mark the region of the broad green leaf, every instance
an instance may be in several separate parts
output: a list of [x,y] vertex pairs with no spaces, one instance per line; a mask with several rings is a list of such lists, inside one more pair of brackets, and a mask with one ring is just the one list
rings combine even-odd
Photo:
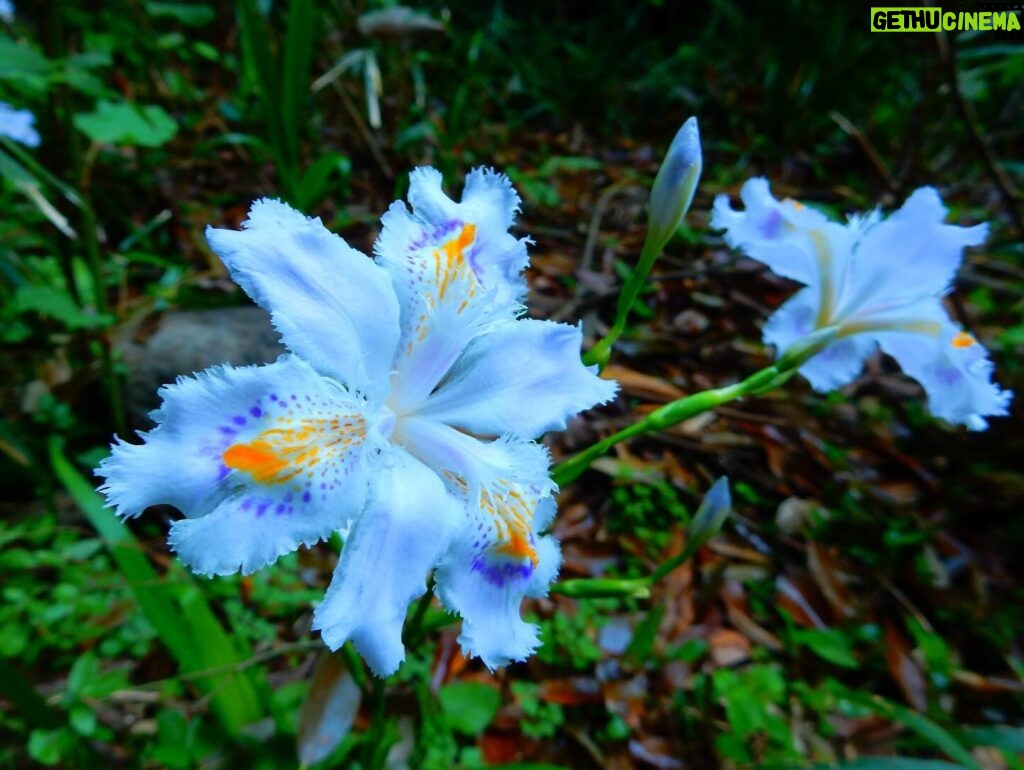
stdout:
[[53,71],[55,64],[44,55],[28,45],[19,43],[5,37],[0,37],[0,80],[6,79],[17,80],[32,76],[44,76]]
[[19,312],[35,312],[42,316],[58,321],[70,329],[109,327],[113,320],[112,316],[93,313],[83,310],[68,293],[54,287],[30,284],[24,284],[17,289],[12,301],[12,307]]
[[162,107],[155,105],[140,106],[126,103],[100,102],[94,112],[75,115],[74,125],[94,142],[127,146],[159,147],[171,139],[177,133],[177,125]]
[[466,735],[473,736],[480,734],[493,721],[501,702],[500,692],[495,688],[480,682],[468,681],[456,681],[440,688],[438,696],[444,716],[451,728]]
[[35,729],[30,734],[27,748],[29,756],[38,763],[47,766],[54,766],[60,761],[68,742],[68,735],[66,727],[55,729]]
[[793,640],[797,643],[805,646],[821,658],[836,665],[848,668],[857,668],[860,664],[854,653],[854,643],[844,632],[838,629],[795,629],[792,633]]

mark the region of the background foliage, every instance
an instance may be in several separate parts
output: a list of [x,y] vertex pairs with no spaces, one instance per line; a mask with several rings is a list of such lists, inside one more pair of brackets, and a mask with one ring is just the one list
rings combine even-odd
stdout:
[[460,657],[450,619],[425,603],[417,611],[423,641],[387,689],[367,679],[358,660],[327,657],[308,623],[336,559],[337,542],[306,551],[248,578],[194,579],[175,563],[164,544],[168,511],[121,527],[100,505],[87,476],[115,430],[125,436],[146,409],[130,388],[140,374],[130,354],[177,314],[244,303],[201,237],[205,225],[235,226],[255,197],[274,194],[320,216],[357,247],[369,248],[386,203],[404,192],[407,169],[429,162],[453,180],[477,163],[505,170],[525,197],[520,229],[535,236],[530,312],[602,328],[642,243],[644,195],[667,143],[687,114],[701,117],[705,176],[689,221],[667,250],[612,364],[624,397],[552,443],[559,456],[686,392],[736,380],[767,363],[758,325],[794,288],[726,250],[705,228],[711,197],[756,174],[770,175],[777,190],[842,212],[897,204],[918,184],[939,185],[957,223],[993,222],[991,241],[968,260],[951,301],[955,315],[991,346],[1003,386],[1019,391],[1024,375],[1021,165],[1024,47],[978,35],[870,35],[866,8],[798,0],[688,5],[666,2],[422,3],[414,16],[359,0],[118,1],[92,4],[21,1],[0,33],[0,100],[33,110],[43,141],[36,151],[0,139],[0,572],[0,765],[92,767],[374,767],[641,768],[805,766],[861,757],[852,767],[1024,767],[1022,439],[1020,407],[984,435],[955,432],[924,415],[918,390],[881,361],[843,392],[819,398],[802,381],[630,445],[563,491],[557,532],[565,546],[564,577],[640,576],[681,548],[690,513],[714,476],[730,474],[738,507],[734,521],[648,599],[547,599],[527,607],[543,628],[544,646],[530,662],[493,674]]

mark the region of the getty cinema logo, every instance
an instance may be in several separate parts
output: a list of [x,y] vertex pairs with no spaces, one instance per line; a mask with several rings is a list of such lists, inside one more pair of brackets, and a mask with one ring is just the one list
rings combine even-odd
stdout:
[[970,30],[991,31],[996,39],[1024,42],[1024,32],[1022,28],[1022,13],[1024,2],[959,2],[954,11],[941,8],[871,7],[871,31],[886,32],[907,32],[966,31]]

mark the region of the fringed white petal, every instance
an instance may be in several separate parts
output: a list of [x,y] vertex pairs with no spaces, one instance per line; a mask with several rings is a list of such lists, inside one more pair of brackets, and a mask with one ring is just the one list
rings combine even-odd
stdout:
[[428,460],[437,472],[446,479],[450,492],[464,503],[466,522],[437,573],[437,593],[445,606],[463,616],[463,626],[460,641],[466,653],[479,656],[489,668],[524,659],[537,646],[537,629],[520,618],[520,606],[524,596],[542,596],[557,572],[560,559],[557,545],[552,538],[539,535],[555,513],[551,495],[554,489],[548,472],[549,458],[544,447],[533,442],[510,439],[481,441],[440,423],[414,417],[403,424],[401,438],[414,453]]
[[518,196],[505,176],[483,169],[474,170],[469,174],[461,203],[455,203],[442,190],[440,173],[430,168],[418,168],[411,173],[409,197],[412,212],[401,202],[395,202],[382,219],[383,229],[374,249],[380,263],[391,272],[402,307],[404,341],[409,341],[424,309],[432,309],[422,295],[433,296],[457,279],[476,285],[476,291],[461,300],[488,304],[493,315],[514,317],[527,290],[522,273],[528,262],[525,239],[517,239],[508,232],[518,208]]
[[520,613],[523,596],[544,596],[557,574],[561,559],[558,543],[550,535],[534,538],[533,547],[536,561],[527,564],[520,560],[510,559],[494,551],[482,551],[469,542],[462,542],[448,556],[437,573],[438,594],[445,606],[457,612],[463,619],[459,642],[465,654],[478,656],[489,669],[524,660],[533,653],[539,643],[538,627],[523,620]]
[[163,404],[152,416],[158,427],[142,435],[143,445],[118,442],[96,472],[107,479],[100,489],[120,516],[136,516],[153,504],[175,505],[187,518],[172,525],[170,542],[186,564],[203,574],[249,573],[302,544],[311,544],[342,527],[364,505],[366,481],[362,458],[369,427],[363,399],[352,395],[296,357],[287,356],[264,367],[217,367],[162,388]]
[[370,394],[386,387],[399,338],[399,309],[389,275],[370,259],[348,246],[344,241],[324,228],[319,219],[308,218],[279,201],[264,199],[254,203],[241,232],[208,228],[207,238],[239,284],[258,303],[269,312],[286,345],[317,369],[350,387]]
[[547,431],[564,429],[568,418],[596,404],[605,403],[614,397],[618,385],[598,376],[596,367],[586,367],[581,362],[582,330],[578,327],[540,320],[520,320],[503,325],[491,333],[476,338],[467,348],[443,383],[429,398],[419,413],[426,417],[482,435],[510,433],[526,438],[536,437]]
[[959,329],[951,323],[946,323],[938,334],[930,335],[893,331],[877,335],[883,350],[894,358],[906,374],[921,383],[927,393],[929,409],[932,413],[952,423],[962,424],[974,430],[987,428],[985,416],[1007,415],[1012,393],[1001,389],[992,381],[993,367],[984,348],[974,337]]
[[452,536],[460,528],[462,512],[460,504],[450,495],[439,477],[409,454],[401,450],[389,450],[381,458],[372,478],[370,501],[350,530],[331,584],[323,601],[315,611],[313,628],[321,631],[325,643],[334,650],[350,639],[378,676],[385,676],[394,672],[405,658],[401,637],[408,604],[426,591],[426,576],[448,549]]
[[946,293],[962,260],[964,247],[981,245],[987,236],[987,225],[964,227],[944,224],[946,209],[935,189],[926,186],[913,192],[901,208],[885,219],[876,216],[873,224],[860,227],[850,275],[849,299],[843,310],[844,315],[855,314],[875,306],[887,306],[902,302],[914,302],[924,297],[939,296]]
[[743,211],[732,210],[726,195],[719,196],[714,200],[711,224],[711,228],[724,230],[724,238],[728,245],[767,265],[773,272],[806,284],[813,284],[817,269],[813,251],[806,237],[808,233],[824,226],[829,221],[823,214],[791,200],[779,201],[772,196],[766,178],[752,178],[743,185],[740,196],[745,207]]

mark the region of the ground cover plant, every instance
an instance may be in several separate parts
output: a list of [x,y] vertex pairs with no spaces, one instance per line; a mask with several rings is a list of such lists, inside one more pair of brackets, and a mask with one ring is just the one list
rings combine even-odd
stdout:
[[[499,3],[406,6],[305,0],[175,3],[117,0],[98,9],[73,3],[0,3],[1,336],[0,765],[12,767],[695,768],[707,767],[1024,768],[1020,407],[1022,319],[1020,115],[1024,47],[986,32],[871,35],[867,10],[790,1],[747,7],[719,1],[685,12],[663,3],[555,4],[542,10]],[[298,467],[338,490],[289,486]],[[297,408],[290,428],[272,415]]]

